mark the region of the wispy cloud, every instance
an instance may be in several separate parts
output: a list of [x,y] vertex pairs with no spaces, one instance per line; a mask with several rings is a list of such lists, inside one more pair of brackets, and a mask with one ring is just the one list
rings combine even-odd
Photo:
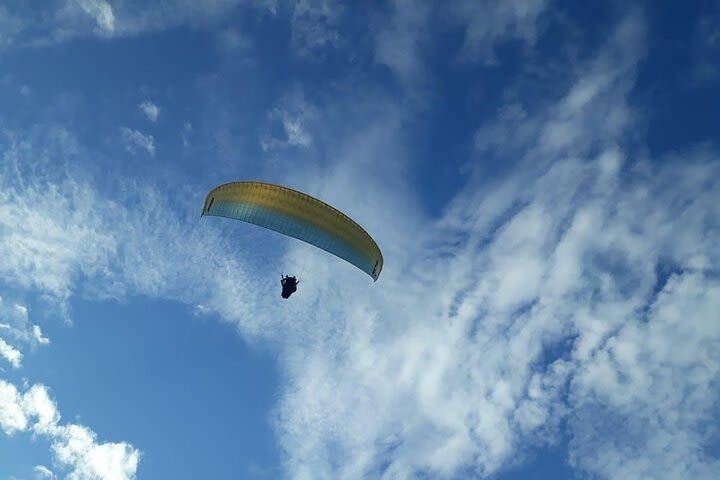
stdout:
[[154,156],[156,151],[156,145],[154,137],[149,134],[144,134],[137,130],[125,127],[121,127],[120,132],[125,145],[126,150],[134,154],[138,153],[138,149],[142,149],[151,156]]
[[192,134],[193,130],[193,125],[189,122],[185,122],[182,129],[181,133],[181,137],[183,146],[187,148],[188,147],[190,146],[190,138]]
[[25,27],[23,20],[12,11],[5,6],[0,6],[0,48],[13,46],[16,42],[16,37]]
[[428,27],[431,5],[427,2],[418,2],[407,1],[393,3],[393,14],[378,27],[378,31],[374,37],[375,47],[375,59],[379,64],[387,66],[403,83],[412,84],[422,80],[426,73],[421,52],[423,51],[423,33]]
[[255,5],[265,11],[268,5],[250,0],[210,0],[202,3],[174,0],[162,5],[147,5],[136,2],[110,2],[106,0],[79,0],[57,1],[53,0],[45,3],[42,9],[28,9],[19,4],[0,7],[0,48],[27,45],[39,46],[63,42],[73,38],[90,36],[117,37],[137,35],[148,32],[161,31],[181,25],[202,25],[213,24],[220,21],[235,8],[244,4]]
[[232,52],[246,52],[250,50],[253,45],[252,39],[248,36],[235,29],[229,28],[222,31],[218,34],[218,43],[220,48],[225,51]]
[[38,465],[33,468],[35,474],[35,478],[38,480],[48,479],[53,480],[56,478],[52,470],[42,465]]
[[[37,289],[64,303],[72,293],[75,279],[83,275],[101,273],[110,256],[119,247],[115,239],[100,230],[102,220],[94,214],[91,200],[92,192],[69,180],[64,184],[56,184],[47,190],[37,183],[23,189],[21,184],[13,185],[7,173],[3,178],[3,189],[0,195],[0,223],[3,227],[3,234],[0,238],[0,250],[4,259],[0,266],[5,281],[24,288]],[[27,201],[38,201],[33,205],[20,205],[12,198],[18,193]],[[41,209],[46,209],[46,213],[41,213]]]
[[321,55],[325,48],[339,48],[341,41],[338,24],[343,13],[342,5],[335,0],[298,0],[293,3],[291,24],[292,28],[292,44],[295,52],[302,57],[311,57],[315,55]]
[[[305,101],[302,95],[295,94],[291,96],[270,112],[268,116],[269,124],[267,128],[268,132],[263,135],[260,141],[263,151],[293,147],[301,147],[306,148],[312,146],[312,137],[308,130],[307,124],[312,122],[315,114],[314,108]],[[281,135],[272,130],[279,124],[281,128]]]
[[97,28],[96,30],[99,34],[111,36],[115,33],[115,18],[112,6],[105,0],[76,0],[79,6],[89,15],[95,20]]
[[115,18],[112,6],[106,0],[72,0],[70,1],[50,1],[45,3],[41,9],[31,9],[19,4],[4,6],[0,9],[0,24],[3,28],[0,37],[0,47],[29,46],[39,46],[56,43],[63,42],[75,37],[89,35],[112,36],[115,31]]
[[459,58],[468,61],[481,61],[487,63],[495,63],[495,47],[501,43],[510,40],[519,40],[533,45],[537,35],[539,16],[549,7],[549,2],[545,0],[504,1],[498,0],[490,2],[480,3],[469,0],[461,0],[452,4],[449,13],[453,20],[466,28],[462,47],[459,53]]
[[0,356],[4,358],[15,368],[20,368],[22,359],[23,356],[21,352],[9,344],[4,340],[0,337]]
[[144,101],[137,106],[141,111],[151,122],[155,122],[157,120],[160,110],[157,105],[150,101]]
[[[29,320],[27,308],[16,303],[8,304],[0,296],[0,356],[4,358],[15,368],[20,368],[22,363],[23,355],[17,345],[18,343],[33,347],[43,345],[48,345],[51,341],[42,334],[41,326],[37,325],[32,325]],[[16,345],[8,342],[8,340],[12,340]]]
[[468,62],[495,63],[495,48],[502,42],[513,38],[529,44],[534,43],[538,18],[546,8],[547,0],[511,1],[494,0],[489,2],[478,2],[471,0],[462,0],[449,3],[418,0],[398,0],[391,3],[390,14],[375,21],[373,26],[374,30],[375,59],[379,64],[387,66],[404,85],[414,88],[425,83],[429,74],[426,64],[433,46],[433,30],[443,28],[449,24],[464,30],[463,44],[457,55],[458,59]]
[[[254,295],[247,298],[237,293],[245,284],[245,267],[240,263],[245,257],[234,250],[217,229],[209,225],[202,229],[196,229],[197,205],[202,202],[199,192],[172,198],[148,184],[140,185],[133,181],[120,180],[119,190],[127,194],[113,199],[97,191],[90,182],[76,178],[63,169],[47,164],[43,175],[34,167],[30,176],[23,175],[22,169],[29,157],[38,158],[33,148],[26,148],[9,157],[2,171],[3,188],[0,195],[0,254],[6,260],[0,264],[0,270],[6,283],[54,299],[62,309],[74,292],[86,289],[88,294],[103,297],[121,297],[130,292],[139,292],[179,299],[187,294],[187,279],[195,292],[187,298],[190,303],[227,304],[220,310],[236,319],[244,301],[255,301]],[[214,252],[188,271],[186,265],[170,258],[193,258],[196,252],[205,249],[207,242],[215,242]],[[176,202],[186,208],[177,215],[164,215],[165,205]],[[218,277],[217,269],[230,272],[232,276]],[[5,145],[7,151],[13,151],[13,145]],[[62,155],[61,149],[49,156]],[[247,319],[254,323],[259,319]]]
[[720,75],[720,62],[717,60],[720,53],[720,26],[717,19],[720,17],[720,7],[708,4],[708,8],[698,21],[695,34],[694,50],[693,54],[695,64],[691,81],[695,85],[701,85],[717,79]]
[[50,343],[50,339],[44,336],[41,327],[38,325],[32,325],[32,336],[34,341],[41,345],[47,345]]

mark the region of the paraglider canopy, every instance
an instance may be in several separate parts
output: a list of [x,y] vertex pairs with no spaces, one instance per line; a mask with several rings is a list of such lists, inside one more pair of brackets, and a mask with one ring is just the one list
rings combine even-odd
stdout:
[[209,192],[205,200],[202,215],[211,215],[236,219],[267,228],[298,239],[322,249],[350,263],[377,280],[383,268],[383,257],[378,245],[365,230],[348,216],[331,206],[304,193],[282,186],[262,182],[244,181],[220,185]]

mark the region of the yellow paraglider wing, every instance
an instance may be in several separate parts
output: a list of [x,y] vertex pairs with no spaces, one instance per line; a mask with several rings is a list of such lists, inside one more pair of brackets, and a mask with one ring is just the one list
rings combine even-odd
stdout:
[[233,182],[216,187],[207,195],[202,214],[236,219],[264,227],[298,239],[313,245],[349,262],[377,280],[383,268],[383,257],[377,244],[363,228],[346,215],[329,205],[304,193],[289,188],[261,182]]

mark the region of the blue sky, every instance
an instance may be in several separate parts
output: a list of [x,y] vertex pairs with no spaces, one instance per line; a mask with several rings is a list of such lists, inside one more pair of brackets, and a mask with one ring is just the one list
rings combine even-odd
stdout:
[[[720,468],[720,269],[720,26],[720,4],[711,1],[669,2],[473,1],[207,0],[203,1],[55,0],[0,6],[0,479],[347,479],[712,478]],[[206,192],[220,183],[249,179],[284,184],[320,198],[345,211],[371,233],[382,249],[386,265],[378,282],[320,250],[251,225],[199,215]],[[300,291],[286,302],[279,296],[281,273],[301,274]]]

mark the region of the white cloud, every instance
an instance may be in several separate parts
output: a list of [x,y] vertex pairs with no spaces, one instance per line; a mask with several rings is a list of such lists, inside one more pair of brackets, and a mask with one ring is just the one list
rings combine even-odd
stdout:
[[156,149],[156,145],[154,137],[149,134],[144,134],[137,130],[125,127],[121,127],[121,134],[124,142],[126,150],[134,154],[140,149],[145,150],[150,156],[154,156]]
[[150,101],[144,101],[137,106],[142,112],[151,122],[155,122],[157,120],[160,110],[157,105]]
[[[125,442],[117,443],[98,443],[96,433],[82,425],[70,424],[62,425],[56,404],[50,397],[45,385],[35,384],[22,395],[14,385],[0,379],[0,425],[7,435],[31,429],[37,434],[50,440],[57,464],[68,469],[67,478],[71,480],[131,480],[135,478],[139,462],[140,454],[135,448]],[[41,465],[34,468],[37,478],[55,478],[53,472]]]
[[112,36],[115,31],[115,18],[112,7],[106,0],[76,0],[82,9],[95,20],[97,27],[97,31],[102,35]]
[[27,428],[28,420],[21,407],[21,398],[15,386],[0,379],[0,427],[7,435],[11,435],[19,431],[23,431]]
[[[618,169],[607,178],[603,156],[593,161],[563,160],[539,179],[514,185],[522,194],[524,207],[507,216],[513,202],[493,206],[504,187],[481,189],[484,200],[471,201],[473,190],[456,202],[469,210],[450,212],[443,221],[456,226],[459,214],[468,215],[460,231],[442,228],[431,233],[439,241],[453,241],[455,231],[466,239],[449,261],[438,261],[438,251],[409,250],[417,265],[394,275],[389,268],[377,286],[380,292],[332,289],[319,301],[330,311],[318,313],[317,323],[325,326],[342,317],[340,329],[291,362],[292,383],[284,394],[277,424],[294,478],[366,477],[386,463],[388,477],[408,478],[418,471],[432,472],[435,478],[453,478],[468,465],[485,476],[501,469],[522,445],[553,442],[567,412],[576,420],[572,445],[576,465],[607,478],[660,478],[668,471],[708,479],[716,468],[713,462],[687,454],[703,445],[699,425],[713,423],[710,407],[718,400],[711,386],[718,378],[719,359],[711,353],[720,331],[712,312],[717,311],[717,285],[704,275],[688,273],[694,292],[675,307],[675,317],[643,319],[638,312],[650,299],[659,254],[686,266],[692,259],[675,250],[676,228],[688,233],[687,242],[702,255],[712,255],[716,235],[710,237],[699,219],[708,211],[719,214],[713,199],[719,194],[717,183],[699,197],[692,173],[679,164],[635,184],[625,184]],[[602,413],[584,412],[588,402],[635,419],[654,419],[675,425],[667,435],[651,426],[623,423],[601,433],[613,440],[585,439],[585,427],[595,428]],[[597,450],[598,445],[610,446],[627,434],[655,446],[650,450]],[[573,352],[545,366],[542,357],[563,344]],[[697,203],[682,212],[673,212],[669,202],[697,199]],[[704,178],[712,178],[720,170],[716,164],[704,168]],[[527,275],[506,276],[521,261]],[[344,308],[329,301],[333,294],[343,294]],[[643,470],[624,466],[643,457]],[[686,412],[687,422],[675,423],[677,412]],[[697,326],[698,334],[686,330],[688,321]],[[681,180],[674,189],[669,178]],[[382,292],[394,299],[390,306]],[[569,381],[572,395],[566,404]],[[693,394],[699,403],[687,403]],[[662,292],[674,289],[671,281]],[[651,387],[660,380],[662,390]]]
[[0,337],[0,355],[4,358],[15,368],[20,368],[23,356],[21,352],[9,344],[4,340]]
[[42,465],[38,465],[33,468],[35,475],[36,480],[40,480],[47,479],[53,480],[56,478],[53,472],[48,468]]
[[53,449],[57,461],[62,464],[71,466],[72,470],[68,476],[69,480],[89,480],[93,479],[114,480],[125,480],[135,478],[140,458],[139,452],[127,443],[97,443],[96,434],[87,428],[79,425],[68,425],[60,428],[56,435],[53,445]]
[[32,328],[32,333],[34,341],[41,345],[48,345],[50,342],[49,338],[45,337],[43,334],[41,327],[38,325],[33,325]]
[[43,335],[41,326],[30,324],[28,309],[24,306],[16,303],[9,303],[5,301],[0,296],[0,335],[31,345],[46,345],[50,343],[49,339]]
[[55,403],[50,397],[46,387],[43,385],[38,384],[33,386],[23,395],[22,406],[25,415],[30,418],[34,418],[35,422],[32,427],[37,433],[47,435],[52,435],[56,433],[60,416]]

